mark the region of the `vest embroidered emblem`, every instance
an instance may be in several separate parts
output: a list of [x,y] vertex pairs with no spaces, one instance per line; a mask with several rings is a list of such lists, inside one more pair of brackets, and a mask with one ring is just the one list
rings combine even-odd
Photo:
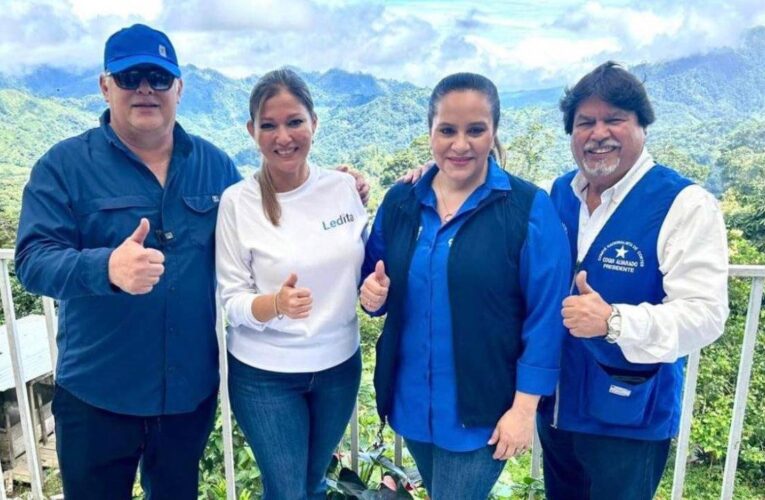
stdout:
[[598,260],[604,269],[618,272],[629,273],[635,273],[637,269],[646,267],[643,255],[640,249],[633,243],[629,241],[618,240],[609,243],[602,249],[598,255]]

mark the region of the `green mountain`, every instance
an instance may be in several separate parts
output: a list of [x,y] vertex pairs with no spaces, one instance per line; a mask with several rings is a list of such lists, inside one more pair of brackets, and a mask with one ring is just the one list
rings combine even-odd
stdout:
[[[659,151],[681,149],[694,163],[713,165],[722,139],[744,120],[761,117],[765,108],[765,26],[748,31],[740,46],[665,62],[637,66],[631,69],[644,78],[657,111],[658,121],[649,130],[650,147]],[[313,92],[320,123],[313,152],[314,160],[324,165],[360,159],[360,154],[371,149],[389,154],[409,146],[415,138],[427,133],[426,115],[429,90],[407,83],[334,69],[321,73],[301,72]],[[42,67],[24,76],[0,75],[0,151],[3,164],[26,169],[49,146],[94,124],[104,105],[97,88],[98,69],[76,72],[47,67]],[[216,71],[188,65],[183,67],[184,91],[178,119],[189,131],[206,137],[226,150],[242,168],[256,167],[260,160],[244,125],[248,118],[248,97],[256,76],[234,80]],[[535,159],[539,175],[553,175],[571,165],[566,138],[562,132],[557,103],[563,91],[562,87],[534,90],[501,92],[503,108],[500,136],[504,143],[514,147],[515,168],[523,175],[523,157]]]

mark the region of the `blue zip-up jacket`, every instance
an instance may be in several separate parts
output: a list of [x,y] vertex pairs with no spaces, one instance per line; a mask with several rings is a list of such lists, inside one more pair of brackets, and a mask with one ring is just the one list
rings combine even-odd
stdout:
[[[564,342],[557,410],[557,426],[565,430],[637,439],[660,440],[674,436],[678,429],[681,406],[681,395],[685,357],[673,363],[635,364],[625,359],[618,345],[609,343],[604,338],[582,339],[568,336]],[[664,219],[678,193],[692,183],[667,167],[655,164],[630,191],[602,229],[577,267],[587,272],[589,284],[609,303],[637,304],[641,303],[660,304],[665,296],[657,253],[657,239]],[[554,181],[551,197],[567,229],[572,256],[576,259],[580,202],[570,188],[575,170]],[[543,403],[543,420],[554,424],[556,410],[554,400]]]
[[[471,209],[459,214],[443,228],[450,244],[444,265],[447,277],[448,305],[441,313],[450,314],[450,329],[435,331],[433,362],[441,363],[453,356],[454,375],[439,371],[433,373],[441,385],[453,377],[456,388],[456,410],[462,427],[494,427],[499,418],[512,404],[516,388],[535,394],[551,393],[557,380],[558,350],[564,332],[557,317],[560,302],[565,294],[569,267],[563,231],[546,195],[535,187],[502,171],[491,160],[486,192],[473,201],[474,195],[464,204]],[[411,320],[430,317],[437,323],[443,322],[438,310],[423,311],[421,316],[410,309],[439,307],[431,302],[434,297],[408,297],[420,271],[410,268],[416,246],[419,253],[432,251],[435,259],[440,253],[428,243],[434,236],[423,231],[423,217],[429,215],[428,199],[432,197],[431,182],[438,169],[433,169],[416,185],[399,185],[392,188],[381,206],[368,247],[367,271],[371,271],[378,257],[383,257],[391,283],[387,306],[388,317],[378,345],[375,377],[378,411],[383,419],[390,415],[398,377],[402,371],[400,349],[420,343],[414,338],[401,339],[401,335],[427,335]],[[522,263],[535,261],[521,258],[527,252],[542,253],[542,248],[527,248],[527,234],[532,207],[554,227],[544,239],[558,250],[540,271],[546,275],[533,294],[527,289],[535,284],[534,269],[522,269]],[[434,422],[448,446],[472,446],[475,436],[452,430],[443,422]],[[527,304],[526,298],[537,292],[549,298],[556,316],[551,323],[541,303]],[[377,240],[385,241],[383,252],[369,252]],[[532,364],[527,367],[518,366],[521,356]],[[450,335],[446,351],[440,334]],[[408,372],[420,369],[407,364]],[[488,435],[479,439],[484,446]],[[414,387],[421,382],[413,379]]]
[[[214,232],[219,198],[225,188],[241,179],[229,157],[221,150],[175,125],[173,152],[164,188],[149,169],[121,142],[109,125],[109,111],[103,114],[100,127],[61,142],[51,148],[35,165],[24,190],[16,250],[16,268],[20,281],[31,292],[52,297],[59,301],[57,383],[86,403],[117,413],[144,416],[191,412],[217,388],[219,376],[215,320]],[[133,233],[142,217],[149,219],[151,230],[144,244],[165,254],[165,271],[151,293],[132,296],[109,284],[108,263],[111,252]]]

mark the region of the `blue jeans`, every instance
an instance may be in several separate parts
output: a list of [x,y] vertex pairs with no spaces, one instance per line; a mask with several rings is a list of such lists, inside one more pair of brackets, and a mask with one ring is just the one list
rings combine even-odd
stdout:
[[148,500],[177,499],[196,500],[198,495],[198,480],[199,462],[213,426],[217,400],[217,391],[201,403],[194,411],[189,413],[143,417],[113,413],[93,406],[79,399],[57,384],[53,399],[57,452],[65,497],[73,499],[107,499],[128,500],[133,498],[132,490],[139,462],[141,470],[141,483]]
[[670,440],[652,441],[595,435],[555,429],[538,419],[537,426],[543,449],[543,459],[545,490],[548,500],[652,500],[660,482],[669,452]]
[[229,373],[228,384],[232,410],[252,450],[261,472],[264,500],[296,500],[325,498],[326,486],[325,475],[334,451],[341,439],[352,413],[359,386],[361,370],[361,356],[358,350],[352,357],[339,365],[323,371],[304,373],[278,373],[251,367],[229,354]]
[[475,451],[469,452],[452,452],[439,447],[434,444],[405,439],[407,447],[415,461],[431,500],[483,500],[487,498],[504,467],[505,461],[492,459],[495,446],[485,446]]

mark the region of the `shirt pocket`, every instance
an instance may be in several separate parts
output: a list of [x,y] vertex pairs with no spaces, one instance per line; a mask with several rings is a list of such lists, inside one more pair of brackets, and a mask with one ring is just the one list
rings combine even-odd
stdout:
[[188,233],[192,242],[200,246],[212,245],[214,241],[215,226],[217,217],[217,210],[220,200],[220,195],[216,194],[208,194],[204,195],[184,195],[183,199],[187,214],[188,229]]
[[642,373],[629,376],[623,369],[621,374],[610,374],[597,363],[589,363],[586,368],[587,413],[592,417],[605,424],[631,427],[639,427],[651,418],[655,401],[656,380],[657,376],[655,371],[651,374]]
[[[148,218],[152,229],[158,226],[158,206],[150,197],[139,195],[126,195],[124,196],[95,198],[78,203],[74,207],[74,211],[78,219],[83,248],[110,247],[115,247],[121,244],[139,225],[141,218]],[[155,246],[156,241],[151,230],[146,241],[147,246]]]

